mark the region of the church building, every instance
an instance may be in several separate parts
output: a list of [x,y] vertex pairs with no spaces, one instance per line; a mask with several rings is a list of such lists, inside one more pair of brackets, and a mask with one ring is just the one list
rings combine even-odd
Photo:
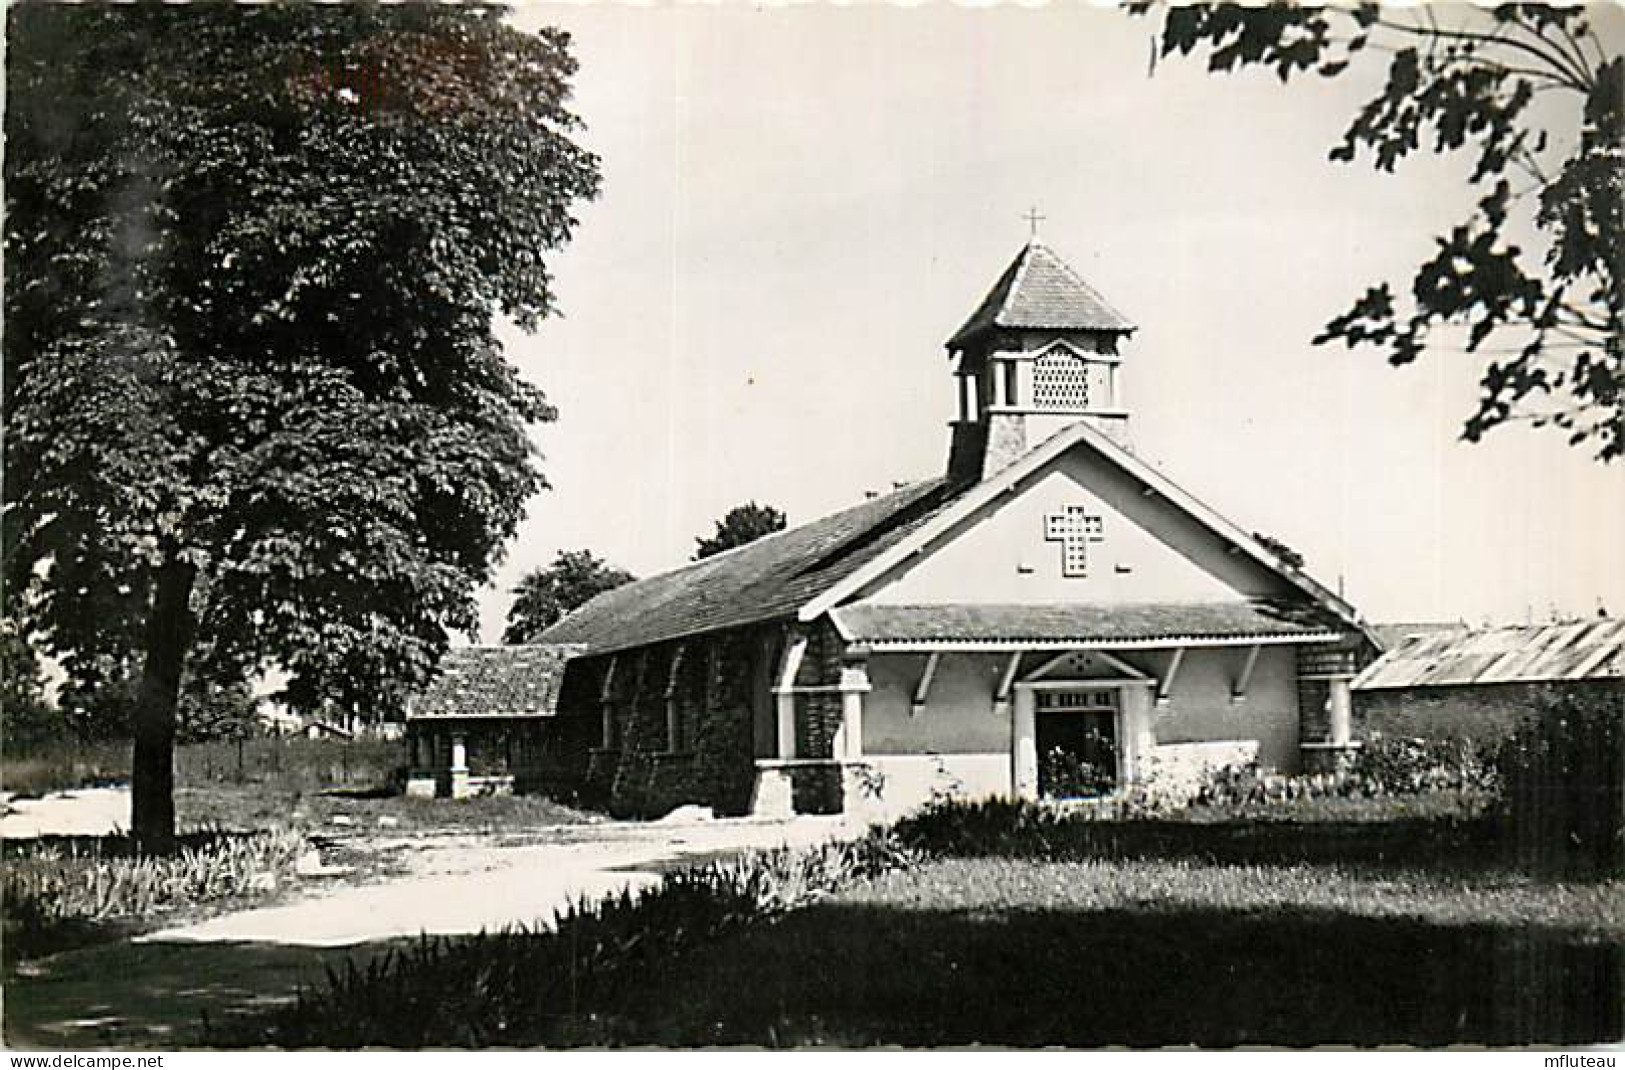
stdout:
[[[1352,747],[1349,682],[1375,645],[1352,606],[1134,454],[1124,393],[1134,326],[1037,238],[1024,247],[947,345],[959,398],[943,473],[802,526],[600,595],[547,630],[539,643],[560,651],[563,679],[546,706],[504,721],[503,758],[519,781],[630,814],[653,815],[690,803],[729,813],[898,813],[936,796],[1103,797],[1143,780],[1192,781],[1205,767],[1249,760],[1287,772],[1325,767]],[[423,776],[442,776],[454,743],[465,766],[472,744],[453,717],[408,719]]]

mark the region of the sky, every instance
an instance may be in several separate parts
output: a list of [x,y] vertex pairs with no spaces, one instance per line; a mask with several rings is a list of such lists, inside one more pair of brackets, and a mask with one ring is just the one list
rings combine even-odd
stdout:
[[[774,504],[802,523],[944,468],[955,392],[944,344],[1027,240],[1029,208],[1042,213],[1041,237],[1141,328],[1123,349],[1136,452],[1241,526],[1281,538],[1373,621],[1519,621],[1625,609],[1625,463],[1603,466],[1553,432],[1509,425],[1475,445],[1457,439],[1474,402],[1482,358],[1446,351],[1395,370],[1375,351],[1311,346],[1311,337],[1371,284],[1390,278],[1403,289],[1437,234],[1467,215],[1472,200],[1462,160],[1421,156],[1390,175],[1326,159],[1359,104],[1382,84],[1380,64],[1285,87],[1265,71],[1215,77],[1194,59],[1151,61],[1153,21],[1093,7],[523,5],[518,26],[560,25],[574,36],[582,143],[602,157],[603,196],[579,208],[576,238],[550,259],[562,314],[531,335],[507,332],[509,358],[559,406],[560,419],[534,432],[551,488],[536,498],[495,584],[482,595],[484,640],[499,637],[514,581],[564,549],[586,548],[642,576],[682,565],[722,513],[747,499]],[[1616,51],[1625,37],[1625,13],[1596,10]]]

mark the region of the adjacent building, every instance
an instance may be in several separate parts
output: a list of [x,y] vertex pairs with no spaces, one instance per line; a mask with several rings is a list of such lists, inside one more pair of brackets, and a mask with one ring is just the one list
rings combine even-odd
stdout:
[[1469,740],[1486,745],[1507,736],[1525,716],[1540,706],[1543,694],[1564,693],[1580,696],[1620,694],[1625,681],[1625,620],[1608,616],[1536,625],[1418,631],[1400,639],[1353,681],[1357,731],[1362,738],[1375,734],[1412,738]]

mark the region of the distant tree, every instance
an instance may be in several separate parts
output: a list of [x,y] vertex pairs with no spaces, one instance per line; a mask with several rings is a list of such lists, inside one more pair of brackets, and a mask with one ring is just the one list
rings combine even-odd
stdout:
[[[176,702],[176,740],[183,743],[249,737],[257,730],[258,703],[248,682],[239,680],[223,682],[190,673],[183,677]],[[92,685],[80,684],[64,688],[59,697],[58,721],[64,734],[81,741],[130,739],[134,727],[141,686],[141,672],[132,662],[121,675],[108,674]]]
[[[1212,72],[1256,65],[1273,70],[1284,83],[1305,71],[1334,78],[1355,64],[1387,56],[1387,85],[1361,108],[1330,157],[1347,163],[1366,153],[1376,168],[1391,172],[1403,157],[1422,150],[1471,153],[1471,182],[1482,194],[1470,216],[1437,240],[1434,254],[1417,268],[1403,301],[1387,282],[1372,287],[1346,312],[1332,319],[1314,341],[1375,346],[1395,365],[1409,364],[1425,352],[1457,349],[1485,358],[1478,409],[1464,423],[1463,438],[1476,442],[1491,428],[1515,419],[1564,429],[1571,444],[1589,443],[1602,461],[1625,453],[1625,64],[1603,46],[1585,6],[1424,4],[1413,7],[1202,4],[1175,7],[1136,1],[1131,12],[1161,11],[1160,54],[1206,52]],[[1508,236],[1524,220],[1534,225],[1544,248],[1526,252]],[[1445,328],[1465,328],[1465,347],[1440,334]]]
[[423,680],[456,632],[477,627],[476,589],[489,578],[532,493],[542,485],[526,426],[554,412],[502,356],[498,316],[531,330],[554,306],[545,256],[570,238],[572,204],[598,190],[597,160],[569,140],[579,125],[567,107],[574,66],[565,33],[522,34],[503,23],[501,9],[477,4],[38,5],[8,8],[5,181],[4,502],[7,607],[83,682],[113,653],[140,667],[134,718],[132,830],[145,850],[173,845],[173,746],[183,679],[238,683],[265,663],[286,669],[291,703],[362,710],[381,688]]
[[693,560],[701,560],[730,549],[745,545],[769,534],[785,529],[787,521],[785,514],[774,507],[751,501],[735,507],[715,523],[715,531],[710,538],[696,538],[697,547]]
[[13,621],[0,619],[0,724],[6,749],[15,754],[17,750],[61,736],[65,732],[61,715],[48,699],[37,654]]
[[568,613],[599,594],[632,581],[634,576],[599,559],[590,550],[561,551],[550,566],[534,570],[523,577],[514,589],[515,600],[510,609],[503,640],[507,644],[527,644]]
[[1253,535],[1254,539],[1264,546],[1283,562],[1293,568],[1301,570],[1306,562],[1303,555],[1281,540],[1264,533],[1255,531]]

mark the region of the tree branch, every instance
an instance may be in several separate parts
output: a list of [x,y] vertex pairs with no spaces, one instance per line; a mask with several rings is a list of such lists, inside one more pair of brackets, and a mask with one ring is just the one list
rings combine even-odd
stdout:
[[1532,55],[1562,75],[1557,80],[1578,92],[1585,93],[1589,91],[1583,79],[1577,79],[1565,62],[1555,58],[1546,51],[1522,41],[1463,30],[1431,29],[1424,27],[1379,18],[1373,25],[1418,37],[1450,39],[1478,44],[1493,44],[1516,49]]

